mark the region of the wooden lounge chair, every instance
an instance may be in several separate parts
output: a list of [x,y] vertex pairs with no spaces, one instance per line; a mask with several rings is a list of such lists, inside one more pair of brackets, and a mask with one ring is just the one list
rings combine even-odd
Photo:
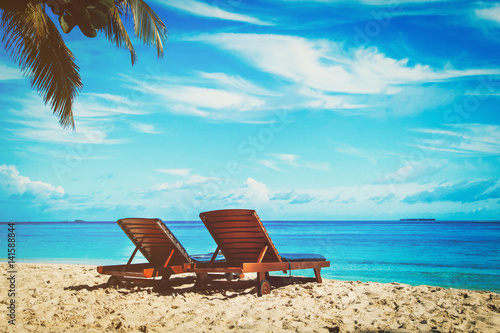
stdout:
[[[123,283],[128,282],[144,283],[149,281],[153,278],[161,277],[157,286],[162,287],[167,287],[171,274],[177,274],[186,273],[193,263],[197,263],[199,267],[205,267],[211,262],[223,261],[223,258],[214,256],[212,254],[204,255],[195,255],[189,256],[187,252],[178,240],[163,222],[159,219],[135,218],[118,219],[117,223],[133,243],[136,247],[126,265],[98,266],[97,271],[102,274],[112,275],[108,281],[108,286],[112,287],[116,287]],[[131,264],[138,250],[147,259],[148,263]]]
[[202,290],[208,284],[207,273],[219,272],[240,274],[252,272],[257,274],[257,291],[259,296],[270,292],[270,284],[267,279],[270,271],[288,271],[302,269],[314,269],[316,282],[322,283],[320,271],[322,267],[329,267],[331,263],[322,256],[315,254],[279,254],[255,210],[232,209],[234,210],[220,210],[201,213],[200,217],[218,246],[214,254],[215,257],[220,250],[225,257],[226,262],[213,265],[209,267],[201,267],[195,264],[188,270],[197,273],[197,279],[194,290]]

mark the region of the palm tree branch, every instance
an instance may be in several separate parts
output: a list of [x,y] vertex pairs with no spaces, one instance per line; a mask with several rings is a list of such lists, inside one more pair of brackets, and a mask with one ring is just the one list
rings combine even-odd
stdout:
[[[124,0],[127,5],[126,7],[132,12],[133,16],[135,33],[140,40],[147,45],[155,45],[157,49],[158,58],[163,56],[163,45],[167,39],[167,31],[165,25],[157,14],[142,0]],[[124,12],[127,13],[128,9]]]
[[19,64],[24,75],[30,79],[32,85],[43,98],[45,103],[50,105],[54,113],[58,116],[61,126],[65,128],[70,127],[74,129],[74,122],[72,108],[73,101],[79,91],[83,87],[77,66],[74,61],[74,55],[66,46],[57,28],[41,7],[30,3],[25,11],[19,12],[4,11],[2,15],[1,28],[6,30],[2,40],[5,44],[6,50],[10,52],[13,59]]
[[133,66],[137,60],[137,55],[133,46],[130,38],[126,30],[120,17],[120,13],[118,7],[112,7],[108,12],[108,16],[109,20],[108,24],[102,29],[104,32],[107,39],[112,42],[116,44],[118,48],[124,47],[123,44],[128,48],[131,54],[131,61]]

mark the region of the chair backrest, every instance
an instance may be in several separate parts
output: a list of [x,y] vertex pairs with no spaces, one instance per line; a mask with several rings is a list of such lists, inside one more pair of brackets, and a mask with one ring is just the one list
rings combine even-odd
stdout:
[[201,213],[200,217],[222,252],[229,264],[238,265],[244,263],[252,263],[257,262],[263,248],[268,245],[268,248],[262,262],[280,262],[281,258],[256,212],[254,210],[234,209],[228,210],[220,210]]
[[133,243],[150,263],[156,265],[164,265],[170,255],[172,250],[175,250],[171,259],[168,266],[179,265],[192,262],[186,250],[163,222],[159,219],[135,218],[118,219],[117,223]]

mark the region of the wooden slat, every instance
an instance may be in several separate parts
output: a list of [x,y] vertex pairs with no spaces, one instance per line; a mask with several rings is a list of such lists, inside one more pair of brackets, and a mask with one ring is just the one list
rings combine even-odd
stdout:
[[213,217],[207,217],[206,221],[210,224],[233,223],[240,223],[251,222],[252,220],[252,216],[250,215],[247,215],[243,216],[233,216]]
[[130,235],[134,238],[142,238],[161,239],[170,239],[164,235],[160,233],[144,233],[136,232],[138,233],[133,232],[129,232]]
[[126,230],[135,235],[140,234],[162,235],[164,236],[162,230],[159,230],[161,229],[150,227],[152,228],[146,228],[143,226],[138,226],[134,228],[126,228]]
[[188,272],[205,273],[224,273],[228,272],[239,273],[243,273],[242,268],[238,267],[211,267],[209,268],[194,268],[188,269]]
[[245,228],[258,229],[259,227],[255,225],[256,224],[249,221],[238,222],[236,221],[232,221],[230,222],[215,222],[210,224],[211,228],[215,229],[224,228],[236,228],[240,229],[241,228]]
[[202,213],[201,212],[200,217],[216,242],[220,247],[227,260],[231,263],[256,262],[263,247],[267,245],[269,247],[268,252],[263,258],[263,261],[280,261],[281,259],[258,216],[253,210],[222,210]]
[[145,258],[156,263],[160,262],[163,264],[168,257],[171,250],[175,248],[179,254],[179,256],[174,256],[177,263],[183,258],[184,262],[189,263],[190,259],[185,250],[182,246],[164,224],[160,219],[148,219],[132,218],[118,220],[117,223],[129,238],[139,249]]
[[156,227],[156,219],[133,219],[133,221],[118,220],[120,221],[118,224],[123,227],[128,228],[140,226],[149,226]]
[[251,242],[248,241],[244,242],[225,242],[224,247],[225,245],[226,250],[235,249],[243,249],[262,248],[262,245],[263,247],[265,243],[261,242]]
[[221,239],[265,239],[261,232],[253,232],[243,231],[239,232],[233,231],[225,231],[223,232],[217,232],[218,237]]
[[102,274],[108,274],[108,272],[113,271],[134,271],[139,272],[147,268],[151,268],[153,266],[149,263],[145,263],[141,264],[120,265],[118,265],[98,266],[98,272]]
[[202,213],[206,216],[213,217],[235,216],[248,215],[252,215],[254,211],[255,210],[239,209],[227,209],[223,210],[219,210],[206,212]]
[[262,235],[262,234],[261,230],[257,227],[217,227],[211,229],[220,234],[232,232],[236,232],[241,233],[245,232],[254,233]]
[[148,238],[134,238],[138,244],[161,244],[165,246],[175,247],[169,240],[168,238],[160,238],[162,239],[156,238],[152,238],[146,237]]

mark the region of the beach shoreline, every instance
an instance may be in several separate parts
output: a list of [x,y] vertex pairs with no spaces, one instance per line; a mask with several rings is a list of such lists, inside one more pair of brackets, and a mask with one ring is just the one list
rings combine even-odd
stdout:
[[[109,277],[98,273],[95,266],[66,264],[19,263],[15,265],[14,298],[9,293],[12,289],[8,264],[0,263],[3,277],[0,291],[3,317],[0,321],[0,331],[45,332],[182,332],[226,332],[368,332],[378,331],[383,332],[500,332],[500,295],[494,292],[444,288],[428,286],[413,286],[396,283],[385,284],[372,282],[326,280],[321,284],[313,283],[293,284],[271,289],[271,294],[257,297],[254,286],[237,290],[227,289],[213,289],[201,294],[193,293],[193,276],[172,276],[174,287],[166,291],[158,292],[147,286],[138,286],[128,289],[122,288],[117,290],[106,288],[106,282]],[[15,330],[9,322],[9,307],[13,299],[15,303]]]

